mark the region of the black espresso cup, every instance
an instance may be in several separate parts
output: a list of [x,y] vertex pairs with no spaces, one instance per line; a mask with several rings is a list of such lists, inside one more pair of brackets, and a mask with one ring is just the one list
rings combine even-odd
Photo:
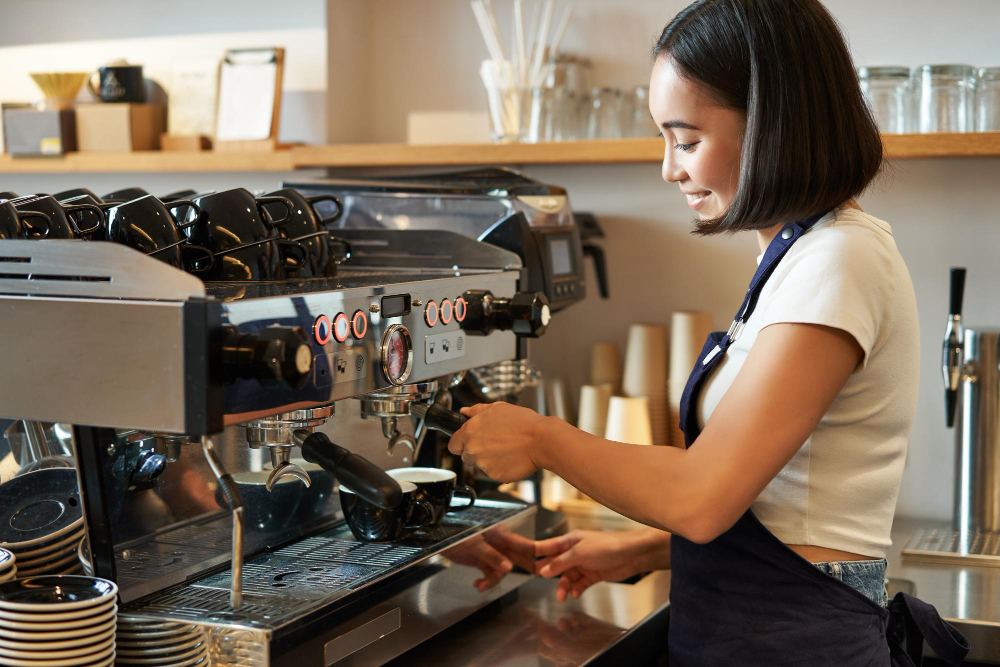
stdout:
[[124,244],[176,267],[195,273],[209,271],[213,264],[212,252],[207,248],[190,242],[182,231],[187,228],[201,223],[197,221],[179,224],[171,212],[183,208],[193,210],[196,214],[200,212],[195,202],[180,200],[165,204],[151,194],[123,203],[105,205],[107,220],[104,239]]
[[[288,217],[287,222],[280,227],[281,237],[299,243],[306,252],[308,261],[300,265],[295,263],[293,257],[285,262],[285,271],[288,277],[306,278],[334,275],[329,269],[333,264],[330,253],[330,233],[321,228],[321,218],[315,207],[316,203],[327,202],[336,205],[339,216],[340,201],[332,195],[322,195],[307,197],[294,188],[284,188],[267,195],[286,198],[294,205]],[[274,205],[265,207],[271,215],[275,213]]]
[[[285,197],[256,197],[247,190],[238,188],[230,190],[199,195],[192,200],[200,209],[200,213],[191,212],[187,215],[203,222],[188,233],[191,240],[208,248],[215,257],[215,266],[203,278],[210,281],[242,281],[273,280],[285,277],[283,266],[287,257],[296,256],[300,262],[305,262],[305,250],[297,242],[279,238],[278,228],[287,222],[294,205]],[[273,205],[280,205],[282,215],[273,218],[264,207]]]
[[412,531],[429,526],[433,520],[433,509],[429,503],[418,498],[416,485],[405,481],[399,483],[402,491],[402,501],[394,508],[381,507],[362,498],[341,483],[340,490],[341,507],[346,521],[354,536],[360,541],[371,542],[391,541],[403,538]]
[[[438,525],[447,513],[467,510],[475,504],[477,497],[475,491],[467,485],[458,486],[456,472],[441,468],[410,467],[386,470],[388,474],[401,484],[407,481],[417,486],[417,499],[431,504],[433,517],[430,525]],[[466,498],[468,503],[458,506],[452,506],[452,499],[457,496]]]
[[130,201],[151,194],[144,189],[139,187],[126,187],[115,191],[104,194],[99,198],[105,202],[114,202],[116,203]]
[[88,83],[92,94],[103,102],[122,103],[142,103],[146,101],[146,93],[142,65],[110,65],[102,67],[92,76]]
[[59,192],[52,195],[57,201],[64,203],[78,200],[85,197],[97,204],[104,203],[102,198],[98,197],[94,192],[87,188],[75,188]]
[[93,238],[101,233],[105,219],[102,209],[98,206],[90,203],[78,204],[62,204],[50,195],[32,195],[9,200],[18,211],[30,211],[42,213],[49,217],[50,225],[49,232],[46,238],[52,239]]
[[51,226],[51,220],[49,216],[39,211],[19,210],[9,201],[0,202],[0,240],[23,239],[42,239],[48,236]]

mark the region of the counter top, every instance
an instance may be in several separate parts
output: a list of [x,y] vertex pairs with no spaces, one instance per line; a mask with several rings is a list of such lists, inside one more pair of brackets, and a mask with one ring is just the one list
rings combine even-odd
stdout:
[[[559,603],[555,599],[556,581],[536,578],[522,585],[515,596],[473,616],[392,663],[397,667],[405,665],[528,667],[613,664],[635,664],[637,658],[651,664],[661,655],[656,646],[665,648],[670,572],[655,572],[633,584],[601,583],[588,590],[580,599]],[[944,618],[958,627],[974,644],[968,659],[1000,665],[1000,568],[919,563],[901,559],[901,551],[915,531],[929,527],[947,527],[947,523],[896,518],[889,557],[890,596],[901,590],[933,604]]]
[[395,667],[407,665],[518,667],[564,667],[572,665],[632,664],[652,662],[666,647],[666,612],[669,594],[669,572],[653,572],[634,584],[600,583],[589,589],[578,599],[560,603],[555,600],[556,580],[535,578],[522,585],[510,600],[502,600],[451,628],[391,663]]
[[1000,664],[1000,568],[987,566],[965,566],[925,563],[901,558],[901,552],[912,535],[921,528],[949,528],[949,523],[897,518],[894,523],[892,534],[893,544],[888,555],[889,594],[902,591],[915,596],[935,606],[941,616],[957,627],[973,643],[968,660]]

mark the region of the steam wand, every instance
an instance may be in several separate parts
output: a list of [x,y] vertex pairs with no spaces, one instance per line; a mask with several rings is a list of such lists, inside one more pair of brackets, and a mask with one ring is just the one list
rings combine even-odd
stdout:
[[950,429],[954,424],[958,391],[961,379],[964,333],[961,314],[964,295],[966,271],[965,267],[952,267],[950,274],[950,296],[949,315],[942,348],[942,375],[945,387],[946,423]]
[[223,496],[232,514],[231,578],[230,605],[233,609],[239,609],[242,603],[242,582],[244,509],[237,485],[215,454],[214,445],[210,437],[201,437],[201,442],[204,455],[218,483]]

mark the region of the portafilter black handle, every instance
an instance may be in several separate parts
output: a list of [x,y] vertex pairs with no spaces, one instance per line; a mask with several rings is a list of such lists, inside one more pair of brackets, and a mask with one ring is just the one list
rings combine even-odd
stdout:
[[443,433],[450,437],[464,425],[468,418],[457,412],[451,411],[437,404],[429,405],[418,403],[411,403],[410,408],[411,413],[424,421],[424,425],[426,429],[438,431]]
[[[393,509],[399,506],[404,498],[399,483],[378,466],[364,458],[334,443],[323,433],[315,432],[301,440],[301,447],[304,459],[320,466],[329,472],[343,485],[367,502],[386,509]],[[301,432],[297,431],[295,435],[299,436]]]

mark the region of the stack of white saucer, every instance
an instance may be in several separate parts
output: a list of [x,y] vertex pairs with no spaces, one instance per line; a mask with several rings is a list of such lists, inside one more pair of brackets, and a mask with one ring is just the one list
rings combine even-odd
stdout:
[[209,664],[209,655],[207,638],[202,626],[139,617],[121,614],[118,621],[117,638],[117,664],[122,665],[155,665],[161,667],[193,667]]
[[77,576],[45,576],[13,580],[0,584],[0,664],[9,667],[111,667],[115,661],[116,598],[118,589],[113,582],[97,578]]
[[46,575],[68,575],[81,574],[83,570],[78,554],[78,548],[85,536],[83,517],[81,517],[62,529],[45,536],[25,541],[0,543],[0,547],[13,553],[16,557],[19,578]]
[[10,551],[0,548],[0,583],[12,580],[17,576],[16,556]]

